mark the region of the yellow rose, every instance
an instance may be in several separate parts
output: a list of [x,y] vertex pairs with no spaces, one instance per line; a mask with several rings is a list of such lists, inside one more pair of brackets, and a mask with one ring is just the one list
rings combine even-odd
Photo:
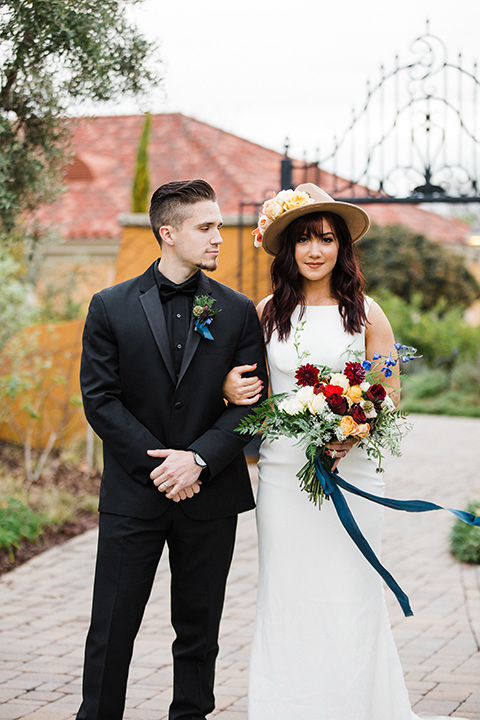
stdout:
[[262,212],[270,219],[273,220],[275,219],[284,212],[282,204],[275,197],[273,199],[265,201],[262,208]]
[[350,416],[342,416],[340,423],[340,427],[344,436],[356,434],[355,431],[358,426],[354,419]]
[[311,198],[307,193],[303,192],[293,192],[290,194],[286,195],[283,201],[284,209],[289,210],[311,203]]
[[362,395],[363,395],[361,387],[358,385],[353,385],[348,388],[345,393],[348,398],[354,403],[359,403],[362,399]]

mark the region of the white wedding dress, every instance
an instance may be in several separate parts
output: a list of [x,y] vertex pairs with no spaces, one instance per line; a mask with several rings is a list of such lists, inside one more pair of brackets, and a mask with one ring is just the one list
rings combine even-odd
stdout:
[[[257,514],[259,545],[259,585],[249,684],[249,720],[411,720],[416,717],[411,708],[387,613],[382,581],[357,548],[341,524],[331,501],[325,501],[320,511],[300,489],[296,474],[305,462],[304,450],[296,446],[293,440],[282,438],[271,443],[263,441],[260,452]],[[337,306],[308,306],[303,317],[306,322],[300,334],[300,350],[311,352],[306,361],[341,371],[349,358],[347,348],[365,351],[364,333],[353,336],[344,331]],[[275,332],[267,348],[272,393],[291,392],[295,387],[294,373],[298,363],[292,332],[287,342],[279,342]],[[354,447],[340,463],[339,471],[343,478],[373,494],[384,494],[384,481],[364,451]],[[346,492],[348,503],[361,530],[379,557],[380,553],[383,507]],[[299,309],[292,316],[292,326],[298,325]],[[366,299],[368,309],[372,300]]]

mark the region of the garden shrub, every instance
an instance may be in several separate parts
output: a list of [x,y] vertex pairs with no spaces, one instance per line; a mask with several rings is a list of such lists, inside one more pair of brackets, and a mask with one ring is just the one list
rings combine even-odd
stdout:
[[13,556],[13,548],[20,548],[23,540],[36,540],[42,533],[44,522],[42,516],[36,513],[31,509],[19,500],[14,498],[4,498],[0,500],[0,549],[7,549],[11,559]]
[[[452,529],[450,539],[450,548],[452,553],[457,560],[464,563],[475,564],[480,564],[480,528],[468,525],[459,519],[457,519]],[[467,506],[467,510],[477,516],[480,516],[480,501],[476,500],[470,502]]]

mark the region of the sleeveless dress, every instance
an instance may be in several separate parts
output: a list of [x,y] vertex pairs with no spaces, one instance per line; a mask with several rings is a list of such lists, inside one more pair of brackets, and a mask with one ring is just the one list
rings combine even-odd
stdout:
[[[259,584],[249,683],[249,720],[411,720],[417,718],[411,708],[388,617],[382,580],[361,554],[340,523],[331,501],[324,501],[321,511],[309,501],[307,493],[300,490],[296,474],[305,462],[304,450],[291,439],[281,438],[273,442],[264,441],[260,449],[257,515],[259,546]],[[300,335],[300,352],[309,350],[310,356],[305,361],[342,371],[349,358],[348,349],[365,351],[364,332],[352,336],[344,331],[338,308],[334,306],[308,306],[301,320],[307,320]],[[287,341],[280,342],[275,333],[267,347],[267,353],[272,393],[291,392],[295,386],[294,372],[298,364],[292,331]],[[384,494],[384,480],[364,451],[354,447],[340,462],[339,471],[344,479],[374,494]],[[380,558],[383,508],[362,498],[348,494],[347,501],[360,528]],[[299,323],[299,308],[292,315],[293,328]],[[367,315],[372,300],[366,298]]]

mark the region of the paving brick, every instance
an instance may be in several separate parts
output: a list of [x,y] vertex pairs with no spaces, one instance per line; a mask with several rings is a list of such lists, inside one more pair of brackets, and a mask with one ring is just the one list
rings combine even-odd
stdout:
[[[415,712],[480,720],[480,655],[477,650],[480,633],[480,568],[456,564],[448,552],[448,535],[451,522],[446,513],[425,514],[422,518],[388,510],[382,558],[409,595],[416,616],[405,619],[392,596],[387,592],[387,606]],[[97,531],[93,530],[39,556],[0,579],[0,720],[73,720],[80,701],[83,648],[88,626]],[[464,507],[471,494],[474,480],[471,468],[479,466],[478,451],[467,438],[479,436],[480,420],[438,418],[414,418],[419,428],[404,440],[404,457],[385,460],[389,496],[430,499],[449,506]],[[240,518],[237,546],[228,585],[217,669],[217,708],[212,716],[219,720],[247,720],[248,666],[255,608],[257,556],[254,513],[243,514]],[[173,632],[170,626],[168,560],[165,555],[160,564],[157,579],[137,642],[130,674],[125,720],[166,720],[171,699],[172,670],[170,657]],[[450,463],[450,448],[455,446],[457,478],[454,491],[439,486],[438,477]],[[449,435],[449,443],[439,446],[438,437]],[[255,480],[255,467],[249,467]]]

